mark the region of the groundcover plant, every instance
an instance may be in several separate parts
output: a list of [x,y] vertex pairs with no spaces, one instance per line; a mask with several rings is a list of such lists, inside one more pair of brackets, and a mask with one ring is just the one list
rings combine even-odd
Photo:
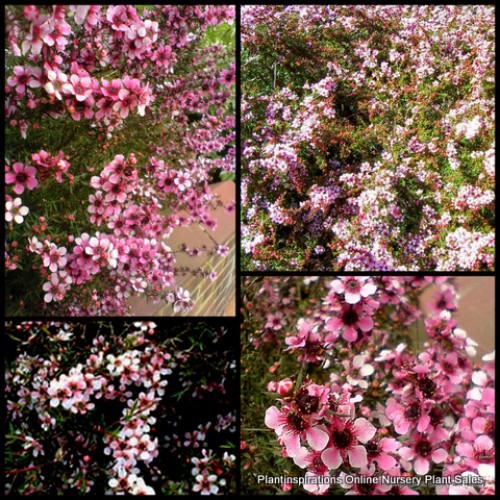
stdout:
[[[195,266],[176,266],[176,257],[181,252],[193,257],[204,253],[225,256],[229,249],[212,238],[213,244],[204,248],[170,247],[168,238],[176,228],[193,225],[209,233],[218,225],[211,211],[223,203],[211,192],[210,183],[234,177],[234,162],[234,6],[132,6],[6,5],[6,75],[5,228],[6,306],[8,315],[44,314],[49,315],[127,315],[127,297],[138,294],[152,301],[168,301],[175,312],[189,310],[193,305],[190,292],[177,285],[177,277],[183,272],[215,280],[216,271]],[[224,206],[229,211],[234,210],[234,202]]]
[[494,184],[495,6],[394,6],[318,5],[266,6],[255,5],[242,7],[242,263],[245,270],[286,270],[379,271],[383,270],[418,271],[492,270],[494,266]]
[[6,361],[5,494],[186,494],[196,492],[203,494],[226,494],[235,491],[235,462],[237,390],[235,337],[229,328],[202,323],[177,325],[146,322],[132,323],[97,321],[86,323],[24,322],[6,324],[7,350]]
[[[342,277],[326,278],[269,277],[243,279],[242,368],[242,472],[242,490],[251,493],[309,492],[313,494],[406,495],[429,494],[494,494],[495,436],[495,352],[474,359],[476,343],[457,325],[453,314],[460,305],[454,279],[445,277]],[[430,313],[424,316],[418,304],[423,290],[433,295],[428,307]],[[266,377],[256,377],[255,373],[267,373]]]

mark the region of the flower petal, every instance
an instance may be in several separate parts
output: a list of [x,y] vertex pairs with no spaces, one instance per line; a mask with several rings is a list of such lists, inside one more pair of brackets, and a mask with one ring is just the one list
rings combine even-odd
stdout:
[[348,451],[348,455],[351,466],[361,468],[367,466],[367,452],[364,446],[355,446]]
[[340,453],[338,449],[333,447],[327,449],[322,452],[321,457],[325,465],[331,469],[337,469],[342,463],[342,458]]
[[328,443],[329,439],[328,433],[321,429],[316,426],[311,428],[307,429],[306,434],[306,438],[309,445],[315,450],[320,451],[324,449]]
[[359,441],[365,444],[371,439],[372,439],[376,432],[376,428],[367,420],[363,418],[359,418],[354,421],[353,428],[354,434]]
[[429,461],[424,458],[420,456],[414,461],[414,469],[416,474],[421,475],[426,475],[429,470]]

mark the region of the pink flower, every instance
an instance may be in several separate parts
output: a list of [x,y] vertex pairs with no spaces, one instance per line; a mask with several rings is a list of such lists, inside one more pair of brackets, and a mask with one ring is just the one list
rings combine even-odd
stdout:
[[363,378],[369,376],[373,374],[374,370],[373,366],[367,363],[368,355],[365,354],[355,355],[351,363],[346,359],[342,364],[349,370],[346,376],[347,381],[353,386],[358,386],[362,389],[368,389],[368,382]]
[[223,70],[219,79],[218,80],[221,84],[227,87],[230,87],[235,81],[235,74],[234,69],[230,70]]
[[5,176],[5,180],[6,184],[14,184],[14,192],[19,195],[23,193],[26,186],[29,190],[33,190],[37,186],[38,182],[35,177],[37,172],[36,167],[26,166],[22,163],[18,162],[12,166],[13,172],[8,172]]
[[267,323],[265,324],[265,328],[271,328],[275,330],[277,330],[281,329],[283,322],[283,314],[279,312],[278,311],[275,315],[271,313],[267,315]]
[[65,256],[68,250],[64,247],[58,247],[54,244],[50,242],[48,252],[42,253],[43,265],[49,268],[52,273],[56,273],[60,269],[64,268],[67,262],[67,258]]
[[104,79],[102,79],[101,91],[103,95],[110,98],[111,100],[116,101],[120,98],[119,94],[122,88],[122,79],[114,79],[110,82]]
[[26,91],[26,86],[29,86],[31,88],[36,88],[41,86],[39,79],[42,73],[41,69],[37,67],[33,67],[15,66],[13,70],[14,76],[9,77],[7,81],[8,85],[15,87],[16,93],[21,94]]
[[324,463],[331,469],[338,469],[347,457],[351,466],[357,468],[366,467],[368,462],[367,451],[363,445],[369,442],[374,436],[376,432],[376,428],[367,420],[363,418],[359,418],[354,420],[335,417],[329,427],[329,431],[331,436],[329,446],[322,452],[321,457]]
[[341,331],[344,339],[350,342],[356,341],[358,337],[358,329],[364,332],[368,332],[373,329],[372,310],[363,306],[358,304],[353,306],[348,305],[344,305],[338,316],[334,316],[327,321],[325,326],[328,331],[335,333]]
[[467,463],[476,468],[481,464],[495,464],[495,446],[493,440],[488,436],[483,434],[476,438],[473,444],[469,442],[461,442],[456,445],[456,450],[457,454],[468,459]]
[[300,354],[297,359],[300,361],[304,360],[310,362],[322,361],[322,355],[326,347],[326,343],[317,331],[317,326],[311,322],[302,318],[298,321],[299,333],[295,336],[289,336],[285,338],[285,342],[289,347],[285,349],[286,351],[290,350],[294,351],[298,350]]
[[133,94],[128,91],[129,90],[119,91],[123,97],[113,105],[113,111],[118,112],[123,119],[127,118],[130,110],[137,106],[137,97]]
[[45,15],[41,15],[31,24],[30,29],[30,33],[26,37],[22,44],[22,51],[24,55],[31,49],[32,54],[36,55],[40,54],[42,49],[43,43],[43,39],[50,33],[51,29],[49,23],[49,18]]
[[287,405],[280,410],[274,405],[267,409],[265,417],[265,422],[266,426],[274,430],[278,437],[282,440],[289,457],[294,457],[300,452],[300,443],[301,439],[306,440],[309,445],[313,450],[320,451],[324,449],[328,442],[329,437],[325,427],[321,425],[312,426],[310,422],[291,406]]
[[419,432],[425,432],[431,423],[431,418],[429,415],[429,410],[434,405],[430,402],[422,402],[417,400],[411,401],[405,401],[404,405],[397,402],[394,398],[390,398],[387,402],[386,416],[393,421],[394,427],[398,434],[403,435],[407,434],[410,429],[415,429]]
[[92,95],[93,91],[93,85],[92,78],[88,76],[80,76],[76,74],[72,74],[70,77],[70,81],[72,85],[71,93],[75,95],[77,101],[81,102],[85,100]]
[[293,459],[296,465],[304,469],[308,469],[305,475],[306,480],[304,484],[304,489],[314,494],[323,494],[329,489],[330,485],[326,482],[321,482],[312,478],[329,476],[329,469],[323,462],[321,456],[321,451],[310,450],[305,447],[301,447],[297,455]]
[[110,22],[113,29],[119,31],[127,31],[128,29],[127,23],[128,19],[126,8],[126,6],[122,5],[115,6],[109,6],[106,15],[106,19]]
[[[377,288],[371,281],[370,277],[342,277],[342,278],[332,281],[330,286],[333,291],[338,294],[344,294],[345,300],[348,304],[355,304],[361,301],[361,297],[365,298],[376,293]],[[366,281],[370,279],[370,282]]]
[[44,87],[49,95],[54,95],[58,100],[62,100],[62,94],[69,95],[74,93],[72,85],[68,82],[68,78],[66,74],[49,70],[47,73],[47,77],[48,81]]
[[400,456],[405,460],[412,462],[415,473],[419,475],[426,475],[429,471],[431,462],[436,463],[442,463],[448,456],[446,450],[441,447],[449,438],[448,433],[441,428],[436,428],[431,435],[423,434],[416,432],[412,435],[413,441],[410,446],[402,447],[399,451]]
[[94,261],[100,265],[107,264],[114,268],[117,266],[118,251],[114,247],[110,240],[103,236],[99,235],[98,237],[90,237],[89,244],[85,249],[85,253],[91,256]]
[[50,277],[48,282],[44,283],[42,287],[45,292],[47,292],[44,297],[44,301],[48,303],[52,301],[60,301],[64,298],[68,285],[71,280],[67,277],[64,281],[60,281],[60,277],[57,273],[53,273]]
[[366,444],[366,446],[369,462],[376,461],[378,465],[382,470],[387,471],[396,467],[398,463],[391,453],[394,453],[400,447],[400,443],[395,438],[384,438],[380,439],[375,437]]

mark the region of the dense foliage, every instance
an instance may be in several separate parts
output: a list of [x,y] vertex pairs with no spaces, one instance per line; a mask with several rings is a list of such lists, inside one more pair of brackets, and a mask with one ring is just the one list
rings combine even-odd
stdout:
[[243,267],[248,270],[401,270],[420,271],[490,270],[494,269],[495,97],[495,8],[491,6],[245,6],[242,11],[242,191]]
[[94,321],[85,323],[28,322],[7,324],[6,398],[5,467],[7,494],[149,494],[226,493],[235,491],[236,403],[237,397],[236,361],[237,346],[234,332],[229,327],[206,324],[165,324]]

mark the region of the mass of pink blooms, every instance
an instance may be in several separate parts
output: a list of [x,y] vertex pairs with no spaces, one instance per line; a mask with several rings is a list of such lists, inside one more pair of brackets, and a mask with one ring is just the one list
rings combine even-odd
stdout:
[[[198,226],[210,234],[218,225],[211,211],[223,204],[210,189],[213,173],[235,171],[235,117],[227,108],[233,97],[235,76],[234,55],[220,45],[201,42],[208,29],[234,20],[233,6],[157,6],[139,9],[129,5],[98,6],[30,6],[6,8],[6,41],[7,53],[5,107],[8,138],[22,138],[31,150],[24,156],[7,141],[5,173],[6,195],[6,230],[5,263],[14,302],[19,299],[14,291],[24,279],[20,273],[27,269],[39,276],[37,309],[44,314],[87,315],[118,315],[129,314],[128,297],[139,294],[152,301],[170,303],[175,312],[190,310],[194,304],[189,291],[176,284],[180,272],[213,279],[217,276],[212,269],[176,265],[176,254],[186,250],[169,247],[168,238],[177,227]],[[93,134],[98,154],[82,163],[83,152],[50,149],[51,135],[39,139],[41,131],[56,122],[82,125],[80,134]],[[111,152],[115,140],[127,140],[134,145],[134,133],[148,129],[157,131],[150,142],[124,154]],[[213,248],[199,248],[199,253],[220,254],[220,242],[213,240]],[[143,127],[126,128],[131,116],[143,119]],[[53,197],[61,189],[71,192],[71,199]],[[54,206],[60,207],[56,218],[48,215]],[[14,306],[23,309],[24,300]]]
[[494,270],[495,215],[495,6],[299,5],[277,6],[255,5],[242,7],[242,252],[246,270],[423,271]]
[[[280,371],[281,378],[272,380],[267,387],[277,398],[263,416],[266,426],[275,432],[276,453],[286,457],[303,471],[304,489],[313,494],[398,494],[402,495],[433,494],[495,494],[495,352],[475,358],[477,345],[455,321],[454,312],[461,306],[454,280],[446,277],[347,277],[305,279],[303,295],[313,285],[323,292],[322,299],[313,301],[294,326],[287,318],[294,318],[292,297],[296,292],[295,286],[287,287],[282,278],[265,278],[247,307],[251,317],[263,324],[277,310],[284,312],[281,320],[266,325],[263,330],[256,327],[250,339],[257,351],[281,349],[282,355],[279,362],[268,369],[271,374]],[[419,307],[417,297],[432,284],[433,290],[428,315],[424,316]],[[419,321],[424,328],[417,345],[408,332],[415,330]],[[382,477],[406,478],[407,483],[383,482]],[[424,482],[425,477],[434,477],[434,483]],[[364,480],[355,482],[352,477]]]

